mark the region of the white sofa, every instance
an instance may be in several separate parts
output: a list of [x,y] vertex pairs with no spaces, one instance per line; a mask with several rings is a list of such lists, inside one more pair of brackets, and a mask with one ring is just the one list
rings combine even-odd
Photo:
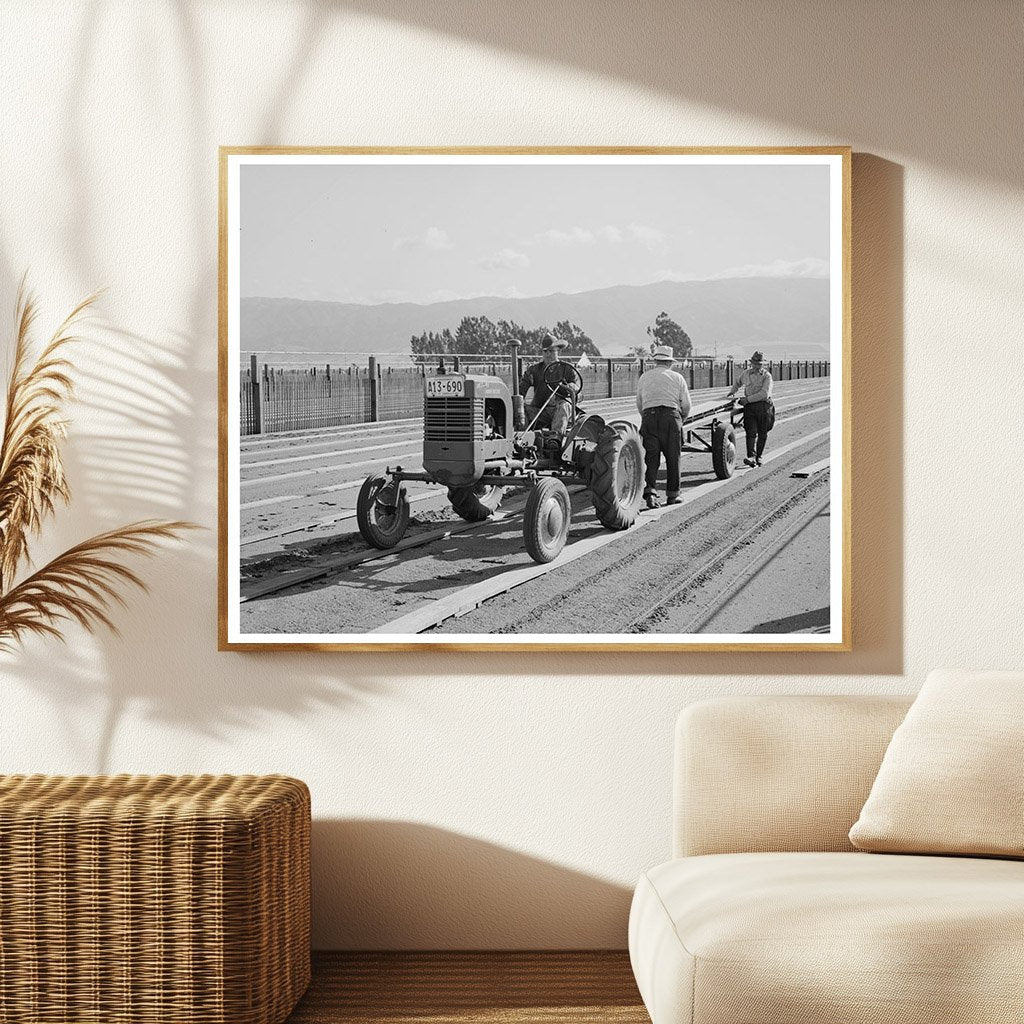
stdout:
[[[881,854],[857,852],[847,837],[871,788],[889,740],[911,704],[907,699],[814,696],[721,699],[690,706],[678,719],[676,750],[674,859],[645,873],[636,889],[630,919],[629,948],[635,977],[653,1024],[1017,1024],[1024,1021],[1024,860]],[[1021,773],[1021,764],[1007,764],[1006,771]]]

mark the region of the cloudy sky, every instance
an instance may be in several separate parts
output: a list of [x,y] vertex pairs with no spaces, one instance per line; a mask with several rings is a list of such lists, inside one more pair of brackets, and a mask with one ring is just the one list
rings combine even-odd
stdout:
[[532,296],[662,280],[771,275],[828,276],[828,168],[817,166],[543,165],[244,165],[241,169],[241,295],[367,303],[439,301],[481,295]]

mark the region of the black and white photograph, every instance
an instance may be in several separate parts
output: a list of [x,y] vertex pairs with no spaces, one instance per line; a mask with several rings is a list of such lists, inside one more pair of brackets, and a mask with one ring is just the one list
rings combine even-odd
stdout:
[[367,151],[228,149],[221,150],[221,645],[226,648],[310,646],[365,649],[427,646],[787,650],[847,650],[850,646],[848,436],[849,150],[835,147],[761,150]]

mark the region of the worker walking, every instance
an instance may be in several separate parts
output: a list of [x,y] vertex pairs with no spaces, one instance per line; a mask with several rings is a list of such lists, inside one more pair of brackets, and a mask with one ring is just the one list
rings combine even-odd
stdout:
[[743,407],[743,423],[746,436],[747,457],[743,460],[746,465],[752,467],[762,465],[762,457],[770,428],[771,397],[773,388],[773,379],[769,371],[763,369],[763,354],[756,350],[750,359],[748,368],[743,371],[726,396],[731,397],[742,387],[745,393],[738,401]]
[[656,346],[653,351],[655,366],[642,374],[638,383],[637,406],[641,416],[640,433],[644,443],[646,470],[644,496],[648,508],[657,508],[661,503],[656,490],[662,455],[665,459],[667,473],[666,486],[666,500],[668,504],[680,504],[680,461],[683,421],[690,411],[691,403],[688,387],[682,375],[672,369],[674,357],[670,346]]

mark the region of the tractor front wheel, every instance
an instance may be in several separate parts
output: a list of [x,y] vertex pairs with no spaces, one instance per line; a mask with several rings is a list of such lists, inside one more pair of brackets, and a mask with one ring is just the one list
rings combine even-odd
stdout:
[[461,487],[452,487],[448,489],[448,497],[454,511],[463,519],[469,522],[479,522],[487,519],[497,510],[501,503],[504,489],[496,485],[482,484]]
[[378,549],[388,549],[394,547],[403,537],[408,525],[410,516],[410,505],[403,486],[390,480],[382,474],[370,474],[363,483],[357,499],[357,521],[360,532],[366,541]]
[[595,510],[600,521],[605,528],[615,530],[626,529],[635,522],[642,501],[645,463],[643,446],[637,428],[628,422],[619,421],[610,424],[599,437],[590,470],[588,484]]
[[547,477],[541,479],[529,494],[525,508],[523,529],[525,546],[532,559],[541,564],[550,562],[560,554],[566,542],[571,518],[571,506],[569,494],[564,484],[557,478]]
[[715,421],[712,426],[711,439],[713,468],[717,479],[727,479],[733,476],[736,456],[735,430],[733,426],[725,422]]

